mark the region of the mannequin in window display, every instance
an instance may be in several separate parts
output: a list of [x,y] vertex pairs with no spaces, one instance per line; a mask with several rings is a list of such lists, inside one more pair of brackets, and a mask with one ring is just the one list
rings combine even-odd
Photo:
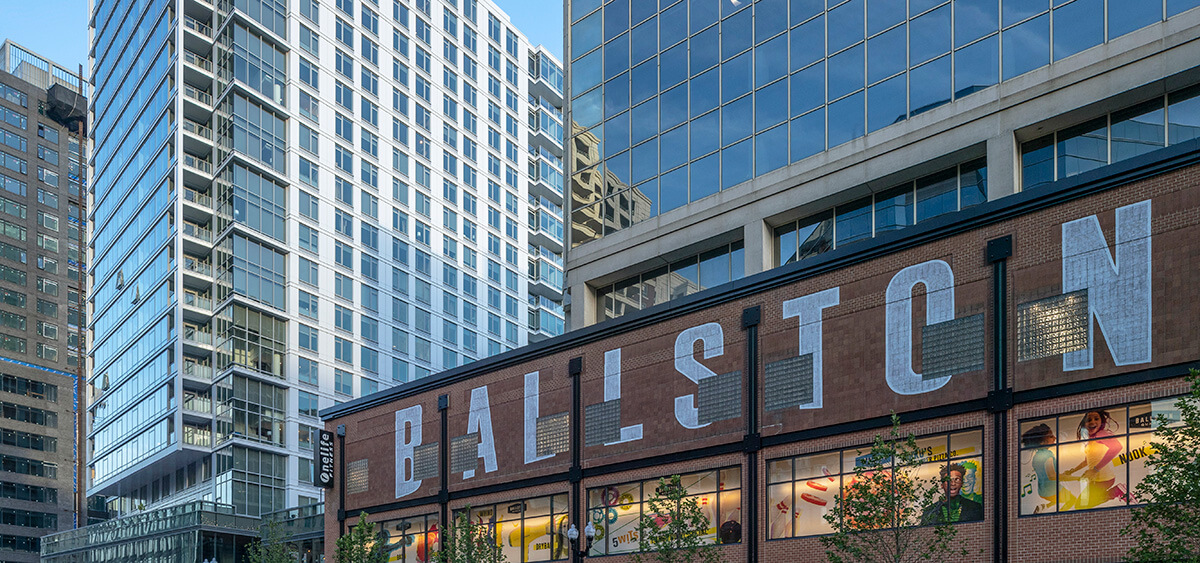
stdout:
[[1024,432],[1022,439],[1023,445],[1027,448],[1037,448],[1033,455],[1032,466],[1036,481],[1036,491],[1042,502],[1035,507],[1033,513],[1038,513],[1054,510],[1057,502],[1058,482],[1057,460],[1050,447],[1057,442],[1054,433],[1048,425],[1040,424]]
[[[1120,442],[1114,435],[1113,429],[1119,425],[1106,410],[1088,411],[1077,427],[1077,439],[1088,440],[1084,446],[1085,459],[1076,466],[1063,472],[1059,478],[1064,480],[1073,479],[1081,480],[1079,496],[1071,506],[1063,505],[1062,510],[1094,508],[1114,499],[1127,497],[1125,483],[1118,483],[1113,463],[1123,448]],[[1075,475],[1082,470],[1083,474]]]

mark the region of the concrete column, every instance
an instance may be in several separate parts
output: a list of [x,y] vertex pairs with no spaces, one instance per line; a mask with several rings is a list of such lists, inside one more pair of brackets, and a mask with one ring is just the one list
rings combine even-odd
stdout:
[[1020,174],[1019,157],[1016,140],[1011,131],[1004,132],[987,140],[986,145],[988,196],[989,201],[1013,194],[1018,190],[1020,183]]
[[772,229],[760,218],[743,225],[744,255],[745,259],[744,270],[746,277],[771,269],[774,265],[774,243]]
[[596,297],[594,290],[585,283],[580,283],[568,287],[571,301],[570,313],[567,319],[567,330],[576,330],[596,323],[597,313]]

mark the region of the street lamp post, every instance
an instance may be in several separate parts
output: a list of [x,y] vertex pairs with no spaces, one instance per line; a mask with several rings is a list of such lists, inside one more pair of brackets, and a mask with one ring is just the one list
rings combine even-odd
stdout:
[[580,533],[574,524],[571,524],[567,534],[573,554],[573,560],[578,562],[587,557],[596,535],[596,530],[592,522],[589,521],[584,529],[585,546],[580,547],[576,544],[580,537]]

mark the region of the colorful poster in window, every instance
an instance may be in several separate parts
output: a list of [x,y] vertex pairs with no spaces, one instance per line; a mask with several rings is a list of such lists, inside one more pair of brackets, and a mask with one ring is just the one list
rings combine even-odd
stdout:
[[[587,515],[597,530],[597,536],[589,555],[596,556],[637,552],[640,548],[639,528],[641,517],[648,508],[647,502],[657,494],[660,483],[658,479],[588,489],[589,509]],[[709,525],[702,533],[703,539],[716,543],[737,543],[742,540],[741,483],[740,468],[734,467],[713,471],[707,471],[681,475],[681,483],[689,494],[688,500],[694,501],[708,519]],[[659,521],[667,516],[650,514]]]
[[1020,422],[1020,515],[1102,508],[1147,502],[1135,496],[1136,487],[1149,472],[1145,462],[1155,454],[1152,444],[1153,430],[1163,423],[1174,424],[1179,420],[1179,411],[1174,405],[1174,398],[1092,410]]

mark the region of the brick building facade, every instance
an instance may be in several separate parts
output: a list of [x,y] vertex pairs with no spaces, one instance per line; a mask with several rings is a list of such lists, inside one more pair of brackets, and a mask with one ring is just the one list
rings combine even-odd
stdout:
[[[1144,461],[1153,414],[1170,414],[1172,398],[1187,391],[1182,376],[1200,363],[1191,323],[1200,302],[1200,286],[1191,282],[1200,245],[1200,144],[1189,142],[962,211],[649,309],[323,411],[327,431],[337,434],[335,471],[326,509],[326,555],[331,559],[336,537],[363,512],[384,525],[398,561],[423,561],[434,524],[469,504],[479,519],[496,522],[509,561],[569,560],[564,529],[592,520],[601,531],[591,556],[619,555],[636,549],[636,514],[654,479],[680,473],[707,509],[727,561],[789,561],[821,559],[822,515],[858,456],[887,425],[892,412],[929,447],[928,472],[952,463],[964,468],[963,497],[982,504],[982,520],[959,523],[958,540],[982,561],[1117,561],[1130,546],[1120,534]],[[1055,460],[1053,477],[1034,465],[1048,458]]]

